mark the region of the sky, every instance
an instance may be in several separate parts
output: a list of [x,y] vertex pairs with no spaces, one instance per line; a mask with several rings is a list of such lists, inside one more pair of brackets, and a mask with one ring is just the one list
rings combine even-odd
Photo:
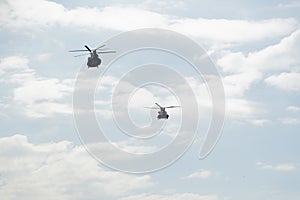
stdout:
[[[191,200],[251,200],[255,199],[294,200],[299,199],[300,173],[300,134],[300,57],[300,1],[267,0],[262,1],[234,0],[223,1],[193,0],[180,1],[162,0],[127,1],[115,0],[110,1],[76,0],[51,1],[43,0],[0,0],[0,166],[0,197],[5,200],[57,199],[162,200],[186,199]],[[120,51],[138,41],[126,41],[115,46],[110,41],[118,35],[142,28],[157,28],[176,32],[189,38],[203,48],[220,74],[225,94],[225,119],[221,137],[212,152],[204,159],[199,159],[199,153],[212,117],[212,100],[204,79],[200,77],[189,63],[168,52],[146,49],[123,55],[105,71],[105,64],[96,69],[86,69],[86,57],[76,57],[68,50],[83,49],[86,43],[91,49],[107,43],[106,49]],[[110,144],[132,154],[145,154],[159,151],[167,146],[179,136],[189,135],[192,124],[196,118],[198,122],[195,140],[182,156],[172,164],[150,173],[132,174],[113,169],[95,159],[83,141],[84,132],[78,133],[78,119],[74,119],[74,94],[77,78],[82,70],[89,75],[88,84],[97,83],[94,95],[95,116]],[[163,127],[163,131],[148,141],[131,138],[121,130],[114,115],[126,120],[121,109],[128,111],[129,118],[138,128],[152,123]],[[138,66],[151,63],[167,66],[182,77],[192,90],[194,96],[187,96],[178,77],[154,72],[145,72],[133,79],[122,79]],[[169,110],[170,118],[164,121],[156,120],[156,111],[143,108],[154,105],[154,101],[166,106],[179,105],[183,107]],[[96,150],[112,159],[120,160],[123,165],[136,165],[131,159],[114,154],[106,143],[96,144]],[[171,88],[157,84],[138,86],[133,81],[154,78],[171,82]],[[143,132],[135,132],[126,122],[127,134],[136,134],[141,137]],[[189,126],[183,130],[179,128],[185,119]],[[118,85],[126,92],[114,93]],[[114,97],[120,107],[114,111]],[[83,115],[81,124],[90,125]],[[103,55],[103,63],[113,55]],[[101,74],[102,79],[98,82],[92,79]],[[198,111],[197,115],[185,115],[194,111]],[[183,102],[191,102],[190,107]],[[158,157],[161,161],[167,158]],[[126,95],[130,96],[127,102]]]

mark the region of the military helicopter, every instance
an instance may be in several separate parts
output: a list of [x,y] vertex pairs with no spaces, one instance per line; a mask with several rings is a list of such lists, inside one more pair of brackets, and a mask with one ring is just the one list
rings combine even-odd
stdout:
[[116,51],[103,51],[107,49],[100,49],[103,48],[105,45],[106,44],[102,45],[97,48],[91,50],[91,49],[86,45],[83,46],[87,49],[79,50],[72,50],[68,52],[76,52],[89,51],[89,53],[87,53],[79,55],[73,56],[75,57],[82,56],[90,54],[90,58],[89,56],[88,59],[87,64],[88,68],[97,67],[101,64],[101,59],[100,59],[98,54],[111,53],[116,53]]
[[159,107],[146,107],[144,108],[155,109],[160,109],[160,111],[158,111],[158,114],[157,119],[168,119],[169,117],[168,113],[166,112],[166,108],[176,108],[181,106],[170,106],[164,107],[158,104],[159,103],[154,103]]

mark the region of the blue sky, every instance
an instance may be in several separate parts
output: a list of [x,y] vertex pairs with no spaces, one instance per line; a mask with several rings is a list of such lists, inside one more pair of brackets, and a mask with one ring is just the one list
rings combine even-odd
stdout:
[[[300,175],[299,171],[300,85],[300,42],[299,1],[197,1],[193,0],[181,1],[164,0],[159,2],[151,0],[139,1],[91,1],[1,0],[0,5],[0,122],[0,196],[4,199],[87,199],[152,200],[189,199],[193,200],[270,199],[275,200],[280,199],[295,200],[299,198]],[[111,135],[113,141],[122,148],[132,152],[150,152],[176,137],[168,132],[174,131],[180,119],[180,110],[169,110],[171,117],[166,126],[166,135],[160,140],[155,140],[148,144],[131,140],[124,141],[124,136],[120,137],[111,116],[110,97],[121,75],[127,72],[131,66],[154,61],[172,66],[186,78],[197,96],[198,108],[203,114],[200,118],[201,130],[191,148],[174,164],[162,170],[148,174],[136,175],[119,172],[106,167],[99,163],[88,154],[78,138],[73,117],[72,98],[76,76],[85,63],[85,57],[74,58],[67,50],[83,48],[84,43],[94,48],[114,36],[123,32],[141,28],[162,28],[178,32],[191,38],[206,50],[222,76],[226,98],[226,118],[222,136],[212,153],[202,161],[198,159],[200,149],[211,112],[209,95],[203,84],[203,80],[197,78],[187,64],[170,55],[160,52],[136,52],[125,57],[116,62],[107,73],[95,96],[98,121],[102,121],[107,134]],[[133,97],[128,106],[130,112],[137,123],[146,124],[152,120],[151,115],[140,107],[152,106],[152,102],[158,101],[165,105],[180,104],[168,89],[141,88]]]

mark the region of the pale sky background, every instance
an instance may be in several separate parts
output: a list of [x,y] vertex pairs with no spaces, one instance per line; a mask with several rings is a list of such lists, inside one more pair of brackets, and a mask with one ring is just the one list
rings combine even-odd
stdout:
[[[56,199],[79,200],[93,199],[144,200],[237,200],[269,199],[276,200],[299,200],[300,175],[299,171],[300,163],[300,57],[300,1],[288,1],[272,0],[264,1],[232,0],[228,1],[202,0],[173,1],[169,0],[121,1],[85,1],[71,0],[57,1],[35,0],[0,0],[0,145],[0,198],[6,200],[22,199],[26,200],[37,199],[52,200]],[[200,134],[192,146],[182,158],[168,168],[149,174],[135,175],[118,172],[110,169],[97,162],[84,149],[77,135],[72,113],[72,94],[77,73],[85,61],[85,57],[74,58],[67,50],[83,48],[84,43],[94,48],[118,33],[139,28],[162,28],[176,31],[189,37],[206,49],[222,76],[226,95],[226,119],[222,136],[213,152],[205,160],[199,160],[198,156],[203,134]],[[143,119],[137,123],[144,123],[149,120],[139,108],[145,106],[152,106],[153,100],[159,100],[164,104],[179,103],[168,91],[147,88],[136,95],[130,105],[133,119]],[[103,120],[108,132],[115,134],[113,123],[109,121],[110,109],[106,99],[122,71],[112,69],[107,76],[103,85],[103,95],[96,96],[99,107],[99,120]],[[184,65],[170,56],[148,52],[144,61],[155,59],[171,64],[179,71],[184,71]],[[198,93],[199,108],[205,109],[210,106],[201,90],[201,84],[185,70],[187,79]],[[122,147],[131,151],[151,151],[156,148],[155,143],[147,146],[118,141]],[[116,69],[122,70],[136,62],[133,58],[140,57],[138,53],[116,64]],[[176,129],[179,111],[170,110],[169,130]]]

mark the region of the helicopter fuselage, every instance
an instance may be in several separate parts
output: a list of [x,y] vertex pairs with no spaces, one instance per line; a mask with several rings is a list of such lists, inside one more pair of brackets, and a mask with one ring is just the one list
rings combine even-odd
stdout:
[[96,52],[92,52],[90,56],[91,57],[88,57],[87,65],[89,68],[92,67],[97,67],[101,64],[101,60]]
[[169,116],[165,110],[162,110],[158,112],[157,120],[158,119],[168,119],[169,117]]

